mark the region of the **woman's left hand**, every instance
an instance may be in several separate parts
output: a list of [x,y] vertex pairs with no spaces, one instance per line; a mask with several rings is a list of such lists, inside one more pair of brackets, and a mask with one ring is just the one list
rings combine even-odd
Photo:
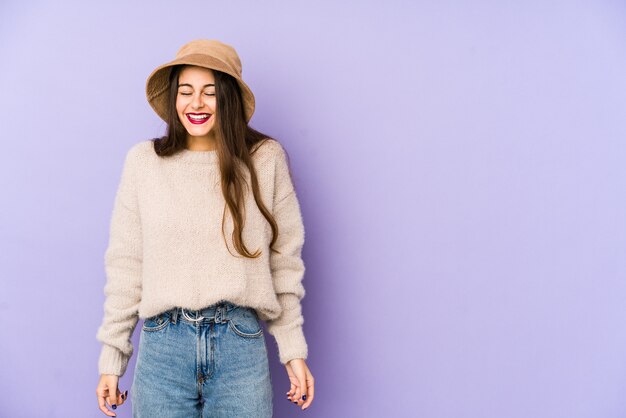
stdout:
[[299,358],[297,359],[292,359],[285,365],[291,385],[290,389],[287,393],[287,398],[294,403],[303,408],[300,409],[304,410],[308,408],[314,399],[314,379],[304,359]]

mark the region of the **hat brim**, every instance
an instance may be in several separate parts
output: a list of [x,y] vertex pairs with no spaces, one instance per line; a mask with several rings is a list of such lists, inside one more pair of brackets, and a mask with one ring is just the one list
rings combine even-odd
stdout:
[[241,78],[238,74],[234,73],[230,67],[218,59],[211,56],[200,54],[190,54],[161,65],[154,70],[149,76],[146,83],[146,93],[147,99],[150,105],[160,118],[167,122],[169,101],[168,93],[169,91],[169,77],[173,66],[185,64],[198,66],[227,73],[236,79],[240,87],[244,108],[246,122],[249,122],[255,110],[255,98],[250,88]]

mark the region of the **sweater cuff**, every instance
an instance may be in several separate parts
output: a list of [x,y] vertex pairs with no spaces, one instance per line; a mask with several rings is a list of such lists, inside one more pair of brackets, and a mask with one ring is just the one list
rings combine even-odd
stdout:
[[129,358],[116,348],[106,344],[102,346],[98,364],[100,374],[108,374],[112,375],[123,376],[126,370],[128,364]]
[[290,360],[298,358],[307,359],[308,353],[308,349],[305,337],[303,331],[302,325],[296,326],[273,327],[273,335],[278,345],[279,357],[280,361],[283,365],[287,364]]

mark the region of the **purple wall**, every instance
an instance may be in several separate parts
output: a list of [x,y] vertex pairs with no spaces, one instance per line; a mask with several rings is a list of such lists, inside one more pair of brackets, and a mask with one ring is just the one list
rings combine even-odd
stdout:
[[[251,125],[280,139],[290,154],[307,229],[304,315],[311,356],[307,362],[317,380],[315,402],[306,413],[284,399],[288,380],[269,338],[277,416],[475,418],[614,418],[626,416],[626,49],[626,4],[617,1],[443,2],[408,1],[222,2],[66,2],[4,1],[0,5],[0,119],[3,155],[0,177],[3,200],[0,222],[0,391],[4,396],[0,415],[15,417],[100,417],[95,395],[99,344],[94,337],[103,315],[104,255],[113,200],[125,152],[132,144],[162,134],[164,127],[143,96],[146,77],[154,67],[172,58],[180,45],[194,38],[217,38],[235,46],[242,57],[244,76],[257,96],[257,110]],[[129,390],[136,354],[119,386]],[[131,417],[129,402],[117,411],[119,417]]]

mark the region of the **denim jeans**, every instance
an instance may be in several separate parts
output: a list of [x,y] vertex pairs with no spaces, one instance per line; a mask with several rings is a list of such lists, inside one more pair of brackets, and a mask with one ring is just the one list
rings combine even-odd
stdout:
[[273,416],[273,396],[265,334],[254,309],[224,301],[196,311],[178,307],[146,319],[142,326],[137,358],[131,390],[132,411],[135,418],[246,417],[262,418]]

